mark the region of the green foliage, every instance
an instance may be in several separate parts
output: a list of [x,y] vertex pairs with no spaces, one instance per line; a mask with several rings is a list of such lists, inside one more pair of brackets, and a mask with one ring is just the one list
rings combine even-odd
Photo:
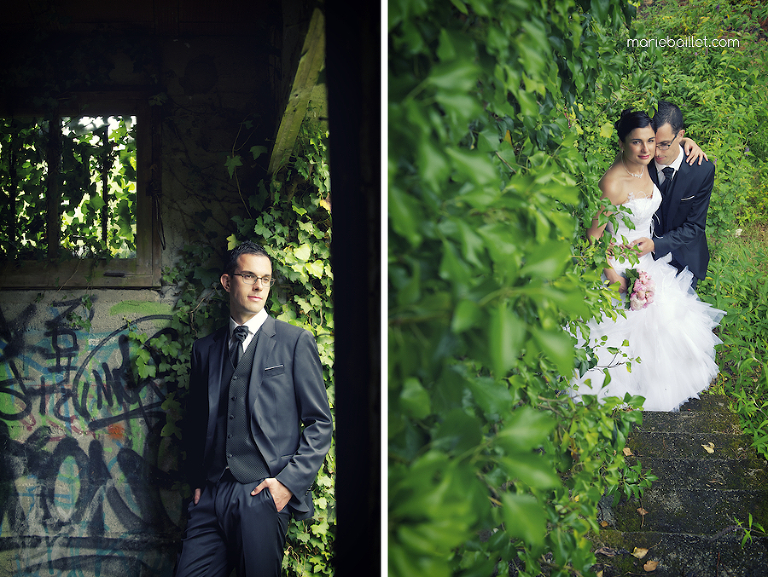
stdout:
[[[80,297],[80,301],[83,311],[82,315],[77,308],[71,309],[66,315],[66,320],[69,327],[78,330],[90,331],[92,325],[91,322],[93,318],[93,295],[86,294]],[[40,300],[42,300],[42,295],[39,295]]]
[[[268,305],[271,316],[309,330],[316,338],[330,405],[334,407],[333,275],[330,265],[331,220],[327,141],[327,132],[318,124],[306,120],[285,174],[268,182],[260,181],[254,191],[240,191],[254,217],[237,215],[231,219],[236,232],[228,238],[227,250],[247,239],[263,245],[272,260],[274,276],[279,280],[272,289]],[[147,335],[131,331],[131,364],[136,381],[162,377],[169,392],[162,406],[166,413],[166,422],[161,435],[181,437],[180,421],[188,386],[191,350],[194,341],[228,321],[229,300],[220,285],[222,250],[195,243],[184,248],[176,265],[164,272],[163,283],[174,287],[178,298],[168,332],[149,340]],[[313,487],[316,510],[313,521],[291,523],[289,527],[283,569],[285,575],[331,575],[336,516],[334,485],[336,445],[332,445]],[[245,162],[236,153],[225,161],[225,168],[233,178]],[[255,161],[267,149],[255,145],[250,151]]]
[[[130,117],[91,118],[87,117],[60,118],[60,138],[51,137],[50,121],[33,118],[0,119],[0,195],[3,199],[0,215],[0,253],[8,258],[45,258],[49,241],[46,221],[50,177],[55,177],[60,198],[61,234],[60,246],[70,255],[80,257],[129,257],[135,255],[136,207],[136,161],[135,124]],[[51,147],[61,163],[53,168],[49,166]]]
[[[623,488],[624,495],[630,499],[639,499],[645,489],[648,489],[658,478],[647,470],[643,472],[641,463],[637,462],[635,465],[625,468],[622,472],[621,484]],[[617,492],[614,499],[615,504],[618,500],[619,496]]]
[[[615,47],[632,8],[619,1],[453,1],[453,8],[426,1],[390,3],[389,118],[389,470],[389,565],[391,576],[468,574],[487,575],[514,565],[521,575],[558,575],[585,574],[594,562],[587,536],[597,530],[597,503],[605,492],[645,482],[626,473],[622,450],[632,423],[640,420],[639,398],[612,399],[600,406],[593,396],[576,405],[563,393],[577,365],[584,371],[596,362],[562,327],[586,329],[583,321],[610,310],[611,292],[600,281],[607,246],[588,243],[582,236],[600,205],[596,183],[613,155],[596,162],[581,138],[587,131],[603,146],[611,131],[586,114],[583,102],[612,99],[627,65]],[[650,73],[632,82],[651,82]]]
[[716,163],[715,185],[708,215],[708,230],[712,236],[724,235],[747,223],[765,219],[765,184],[761,185],[756,177],[765,161],[766,126],[765,122],[768,105],[768,78],[765,74],[765,63],[768,51],[759,23],[768,17],[768,7],[749,0],[735,0],[727,3],[716,0],[696,0],[680,11],[674,3],[657,3],[647,11],[645,24],[653,37],[690,38],[729,39],[739,45],[728,47],[668,50],[652,50],[662,81],[660,97],[681,105],[688,130],[687,135],[693,137]]
[[720,324],[720,334],[723,344],[719,347],[717,360],[721,371],[716,384],[717,391],[728,396],[735,411],[740,415],[742,426],[746,433],[752,436],[754,446],[763,456],[768,458],[768,287],[764,281],[768,268],[768,250],[765,243],[765,237],[732,236],[718,243],[709,267],[708,277],[699,290],[706,302],[727,312]]
[[768,536],[768,533],[761,524],[753,520],[751,512],[748,516],[747,527],[745,527],[741,521],[737,519],[735,521],[744,534],[742,537],[741,546],[743,549],[747,542],[751,543],[753,538],[751,534],[755,533],[759,536],[764,537]]

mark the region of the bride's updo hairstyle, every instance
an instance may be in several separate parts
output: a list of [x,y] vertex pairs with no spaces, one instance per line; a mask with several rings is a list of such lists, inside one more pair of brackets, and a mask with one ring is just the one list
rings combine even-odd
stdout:
[[614,123],[620,141],[623,142],[629,133],[636,128],[642,128],[648,126],[652,126],[652,120],[644,111],[634,111],[626,108],[621,114],[620,118]]

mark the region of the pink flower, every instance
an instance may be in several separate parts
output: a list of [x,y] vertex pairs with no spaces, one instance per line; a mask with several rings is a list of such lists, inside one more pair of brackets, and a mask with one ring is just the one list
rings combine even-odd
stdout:
[[639,310],[645,307],[647,303],[646,299],[640,297],[634,292],[630,298],[630,306],[631,310]]
[[631,287],[631,293],[629,296],[629,308],[632,310],[639,310],[645,308],[654,301],[655,285],[650,276],[646,271],[636,271],[632,268],[632,272],[636,275],[636,279]]

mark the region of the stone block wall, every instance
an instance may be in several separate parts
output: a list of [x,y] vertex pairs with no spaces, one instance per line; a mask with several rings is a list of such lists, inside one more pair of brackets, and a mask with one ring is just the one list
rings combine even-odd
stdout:
[[[171,577],[184,524],[184,506],[179,477],[179,450],[174,438],[160,435],[166,418],[163,402],[170,392],[162,379],[136,379],[131,370],[130,328],[152,336],[163,333],[175,336],[168,323],[177,294],[173,287],[159,286],[133,290],[100,288],[70,289],[65,286],[40,289],[0,291],[0,577],[103,576]],[[162,267],[174,266],[181,248],[191,243],[207,243],[223,253],[233,228],[230,217],[243,213],[243,200],[266,173],[267,157],[239,169],[239,181],[231,178],[224,163],[235,147],[265,146],[276,130],[279,105],[274,94],[283,90],[280,68],[280,15],[266,9],[250,34],[210,34],[200,22],[198,34],[114,30],[114,50],[110,53],[110,30],[98,25],[51,32],[51,39],[65,36],[78,55],[57,73],[68,76],[81,89],[93,81],[101,89],[146,89],[160,113],[156,115],[160,150],[161,193],[156,215],[163,224],[155,229],[156,242],[163,240]],[[0,66],[3,77],[19,79],[21,90],[42,88],[51,69],[28,69],[36,62],[50,62],[51,44],[25,42],[25,33],[17,32],[0,40],[3,50]],[[0,92],[0,101],[14,91],[7,83]]]

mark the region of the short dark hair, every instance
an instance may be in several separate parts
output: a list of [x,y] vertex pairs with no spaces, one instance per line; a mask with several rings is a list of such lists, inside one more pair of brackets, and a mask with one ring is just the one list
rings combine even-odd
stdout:
[[229,275],[233,274],[237,267],[237,262],[240,255],[247,254],[251,254],[265,257],[270,260],[271,265],[271,259],[264,248],[260,245],[251,241],[245,241],[228,252],[224,272]]
[[613,124],[618,134],[619,139],[623,142],[629,133],[636,128],[642,128],[648,126],[652,126],[652,121],[648,114],[642,111],[634,111],[626,108],[621,114],[620,118]]
[[667,101],[660,100],[658,104],[658,109],[653,118],[653,126],[654,130],[658,130],[662,125],[669,123],[675,136],[680,130],[685,129],[682,112],[679,107]]

